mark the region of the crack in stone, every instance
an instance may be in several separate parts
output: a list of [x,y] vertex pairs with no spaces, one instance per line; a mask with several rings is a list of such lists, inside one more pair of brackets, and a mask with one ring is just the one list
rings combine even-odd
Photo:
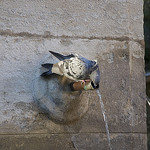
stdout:
[[62,35],[58,36],[49,34],[51,33],[47,34],[47,32],[46,32],[42,35],[34,33],[24,32],[15,33],[8,29],[6,30],[0,30],[0,35],[3,36],[21,37],[34,38],[43,38],[58,39],[70,39],[75,40],[80,39],[95,40],[105,40],[109,41],[113,40],[122,42],[123,41],[132,41],[136,42],[140,44],[143,49],[145,45],[144,42],[144,40],[142,40],[131,38],[126,36],[118,37],[110,37],[112,36],[104,37],[100,37],[92,36],[88,37],[84,36],[72,36]]

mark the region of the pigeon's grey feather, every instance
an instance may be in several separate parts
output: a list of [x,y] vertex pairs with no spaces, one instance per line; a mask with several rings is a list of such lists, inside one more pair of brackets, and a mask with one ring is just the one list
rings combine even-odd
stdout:
[[100,79],[100,73],[98,65],[96,61],[89,60],[81,56],[70,54],[72,55],[65,56],[58,53],[57,53],[50,51],[51,53],[59,59],[62,60],[55,64],[43,64],[42,66],[50,70],[49,71],[49,72],[45,74],[47,75],[51,73],[54,73],[59,75],[63,75],[72,80],[77,81],[82,80],[86,80],[90,79],[91,80],[94,87],[97,87],[99,85]]
[[51,51],[49,51],[50,53],[54,55],[54,56],[60,60],[71,59],[69,58],[76,57],[72,54],[65,56],[61,54]]

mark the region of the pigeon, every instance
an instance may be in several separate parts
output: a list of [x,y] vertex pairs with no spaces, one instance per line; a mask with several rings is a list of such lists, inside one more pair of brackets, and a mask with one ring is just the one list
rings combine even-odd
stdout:
[[43,76],[48,76],[53,74],[57,74],[63,76],[64,76],[74,81],[79,81],[90,80],[93,87],[95,89],[99,87],[100,77],[100,72],[99,67],[96,60],[89,60],[83,57],[78,55],[79,54],[71,54],[66,56],[52,51],[48,51],[61,61],[57,62],[59,63],[54,64],[46,63],[47,64],[42,64],[43,67],[48,69],[48,71],[40,75]]

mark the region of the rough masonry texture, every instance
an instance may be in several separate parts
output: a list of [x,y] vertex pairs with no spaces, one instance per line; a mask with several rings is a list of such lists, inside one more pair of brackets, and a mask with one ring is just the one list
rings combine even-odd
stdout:
[[[49,113],[44,112],[36,101],[45,90],[45,85],[46,81],[41,83],[40,72],[42,62],[58,61],[50,56],[49,50],[59,52],[64,54],[77,53],[89,59],[97,59],[101,70],[101,78],[100,89],[106,112],[110,133],[111,143],[113,150],[147,150],[146,125],[146,112],[144,66],[144,51],[143,28],[143,1],[139,0],[93,0],[89,1],[85,0],[80,1],[76,0],[57,0],[53,1],[41,0],[2,0],[0,3],[0,149],[5,150],[50,150],[48,149],[57,150],[109,150],[104,122],[98,97],[95,91],[84,91],[79,99],[72,98],[71,105],[67,100],[67,105],[63,105],[61,114],[58,113],[58,122],[54,119],[57,115],[52,118]],[[50,97],[53,94],[57,95],[59,104],[61,100],[60,94],[56,87],[52,88],[50,85]],[[51,105],[46,106],[51,108]]]

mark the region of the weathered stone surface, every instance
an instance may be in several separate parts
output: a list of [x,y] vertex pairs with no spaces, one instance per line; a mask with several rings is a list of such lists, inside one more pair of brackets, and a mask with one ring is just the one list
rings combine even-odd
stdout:
[[[136,150],[145,150],[146,148],[146,135],[139,134],[123,134],[119,133],[121,134],[111,134],[111,145],[112,149],[117,150],[125,150],[129,149]],[[96,134],[90,133],[92,134],[79,134],[72,137],[72,140],[76,149],[89,150],[104,150],[109,149],[107,140],[106,135],[102,134]]]
[[[78,109],[86,112],[88,108],[87,114],[80,120],[74,124],[62,126],[54,123],[42,113],[39,115],[40,110],[35,103],[33,99],[35,96],[35,90],[37,90],[38,95],[40,98],[41,92],[46,92],[45,88],[45,81],[40,85],[38,82],[41,72],[37,71],[40,69],[43,62],[58,62],[55,58],[51,56],[48,50],[63,52],[64,50],[66,54],[74,51],[88,58],[94,59],[98,59],[101,72],[101,81],[100,88],[105,107],[108,120],[109,128],[111,132],[129,132],[133,131],[138,132],[146,132],[145,123],[146,125],[145,114],[145,102],[144,97],[145,97],[143,69],[143,50],[140,44],[136,42],[119,41],[95,40],[70,40],[54,39],[50,40],[41,38],[42,39],[33,38],[29,39],[23,38],[1,37],[1,44],[2,50],[0,62],[1,70],[0,87],[1,91],[1,118],[0,122],[1,124],[0,129],[1,133],[28,132],[36,133],[39,132],[44,133],[51,132],[49,133],[76,132],[105,132],[105,127],[98,97],[95,91],[85,92],[88,95],[84,97],[82,105],[83,109]],[[75,111],[73,116],[69,119],[73,119],[76,116],[82,117],[82,111]],[[64,113],[59,114],[60,118],[67,117]],[[138,71],[137,65],[142,68]],[[134,82],[139,81],[139,84]]]
[[128,0],[113,0],[105,1],[107,0],[95,1],[73,1],[75,0],[69,1],[47,1],[45,0],[41,1],[37,0],[33,2],[31,1],[26,1],[22,0],[22,1],[15,0],[13,1],[0,1],[0,33],[4,35],[3,31],[8,30],[14,33],[24,32],[20,35],[38,34],[46,36],[54,35],[55,36],[63,36],[61,35],[69,36],[92,37],[104,37],[108,36],[113,37],[119,37],[123,36],[131,37],[139,39],[143,39],[143,27],[142,22],[143,18],[142,5],[142,1],[140,0],[126,1]]
[[139,37],[137,38],[143,37],[143,17],[144,19],[143,12],[143,1],[139,0],[129,0],[128,3],[128,8],[129,18],[129,22],[128,26],[129,28],[130,36],[133,35],[135,36],[133,37]]
[[[145,73],[144,66],[144,47],[141,47],[141,45],[137,43],[130,42],[129,44],[130,46],[130,73],[131,77],[130,81],[131,87],[131,96],[132,114],[132,118],[133,118],[131,123],[132,129],[133,131],[142,130],[144,131],[144,128],[146,132],[146,130],[144,126],[146,126],[146,112],[144,111],[146,106],[146,99],[145,94],[146,96],[145,77],[142,75]],[[144,113],[141,113],[142,112]]]
[[[52,149],[56,150],[60,150],[60,148],[63,150],[104,150],[109,149],[108,146],[106,135],[102,133],[101,134],[97,133],[84,133],[82,134],[44,134],[24,135],[15,135],[11,136],[7,135],[1,135],[0,138],[0,145],[1,149],[10,150],[10,149],[15,150],[30,150],[28,149],[36,150],[40,150],[42,149],[47,150]],[[138,134],[112,134],[111,137],[111,147],[115,150],[125,150],[129,149],[136,150],[145,150],[146,148],[146,135]]]
[[[34,1],[14,0],[12,1],[6,0],[0,2],[0,99],[0,149],[24,150],[35,149],[54,149],[75,150],[73,149],[84,150],[104,150],[108,149],[108,143],[106,134],[105,125],[101,111],[100,103],[96,91],[85,91],[77,98],[71,94],[61,94],[61,88],[65,91],[66,87],[60,86],[58,80],[44,80],[39,77],[42,71],[41,64],[47,62],[57,62],[58,60],[51,56],[48,51],[51,50],[65,54],[72,53],[77,53],[89,59],[97,59],[101,70],[101,77],[100,90],[104,104],[110,133],[111,145],[114,150],[124,150],[128,149],[137,150],[146,150],[146,129],[145,90],[144,67],[143,20],[143,5],[141,0],[117,0],[85,1],[54,1],[38,0]],[[49,102],[50,97],[56,97],[58,100]],[[48,111],[43,111],[40,106],[44,104]],[[62,102],[61,96],[65,99]]]
[[60,147],[63,150],[75,150],[72,143],[70,139],[70,135],[53,135],[55,134],[48,135],[36,134],[34,135],[23,135],[5,136],[0,136],[0,145],[1,149],[6,150],[39,150],[43,149],[44,150],[49,150],[51,149],[56,150],[60,150]]

